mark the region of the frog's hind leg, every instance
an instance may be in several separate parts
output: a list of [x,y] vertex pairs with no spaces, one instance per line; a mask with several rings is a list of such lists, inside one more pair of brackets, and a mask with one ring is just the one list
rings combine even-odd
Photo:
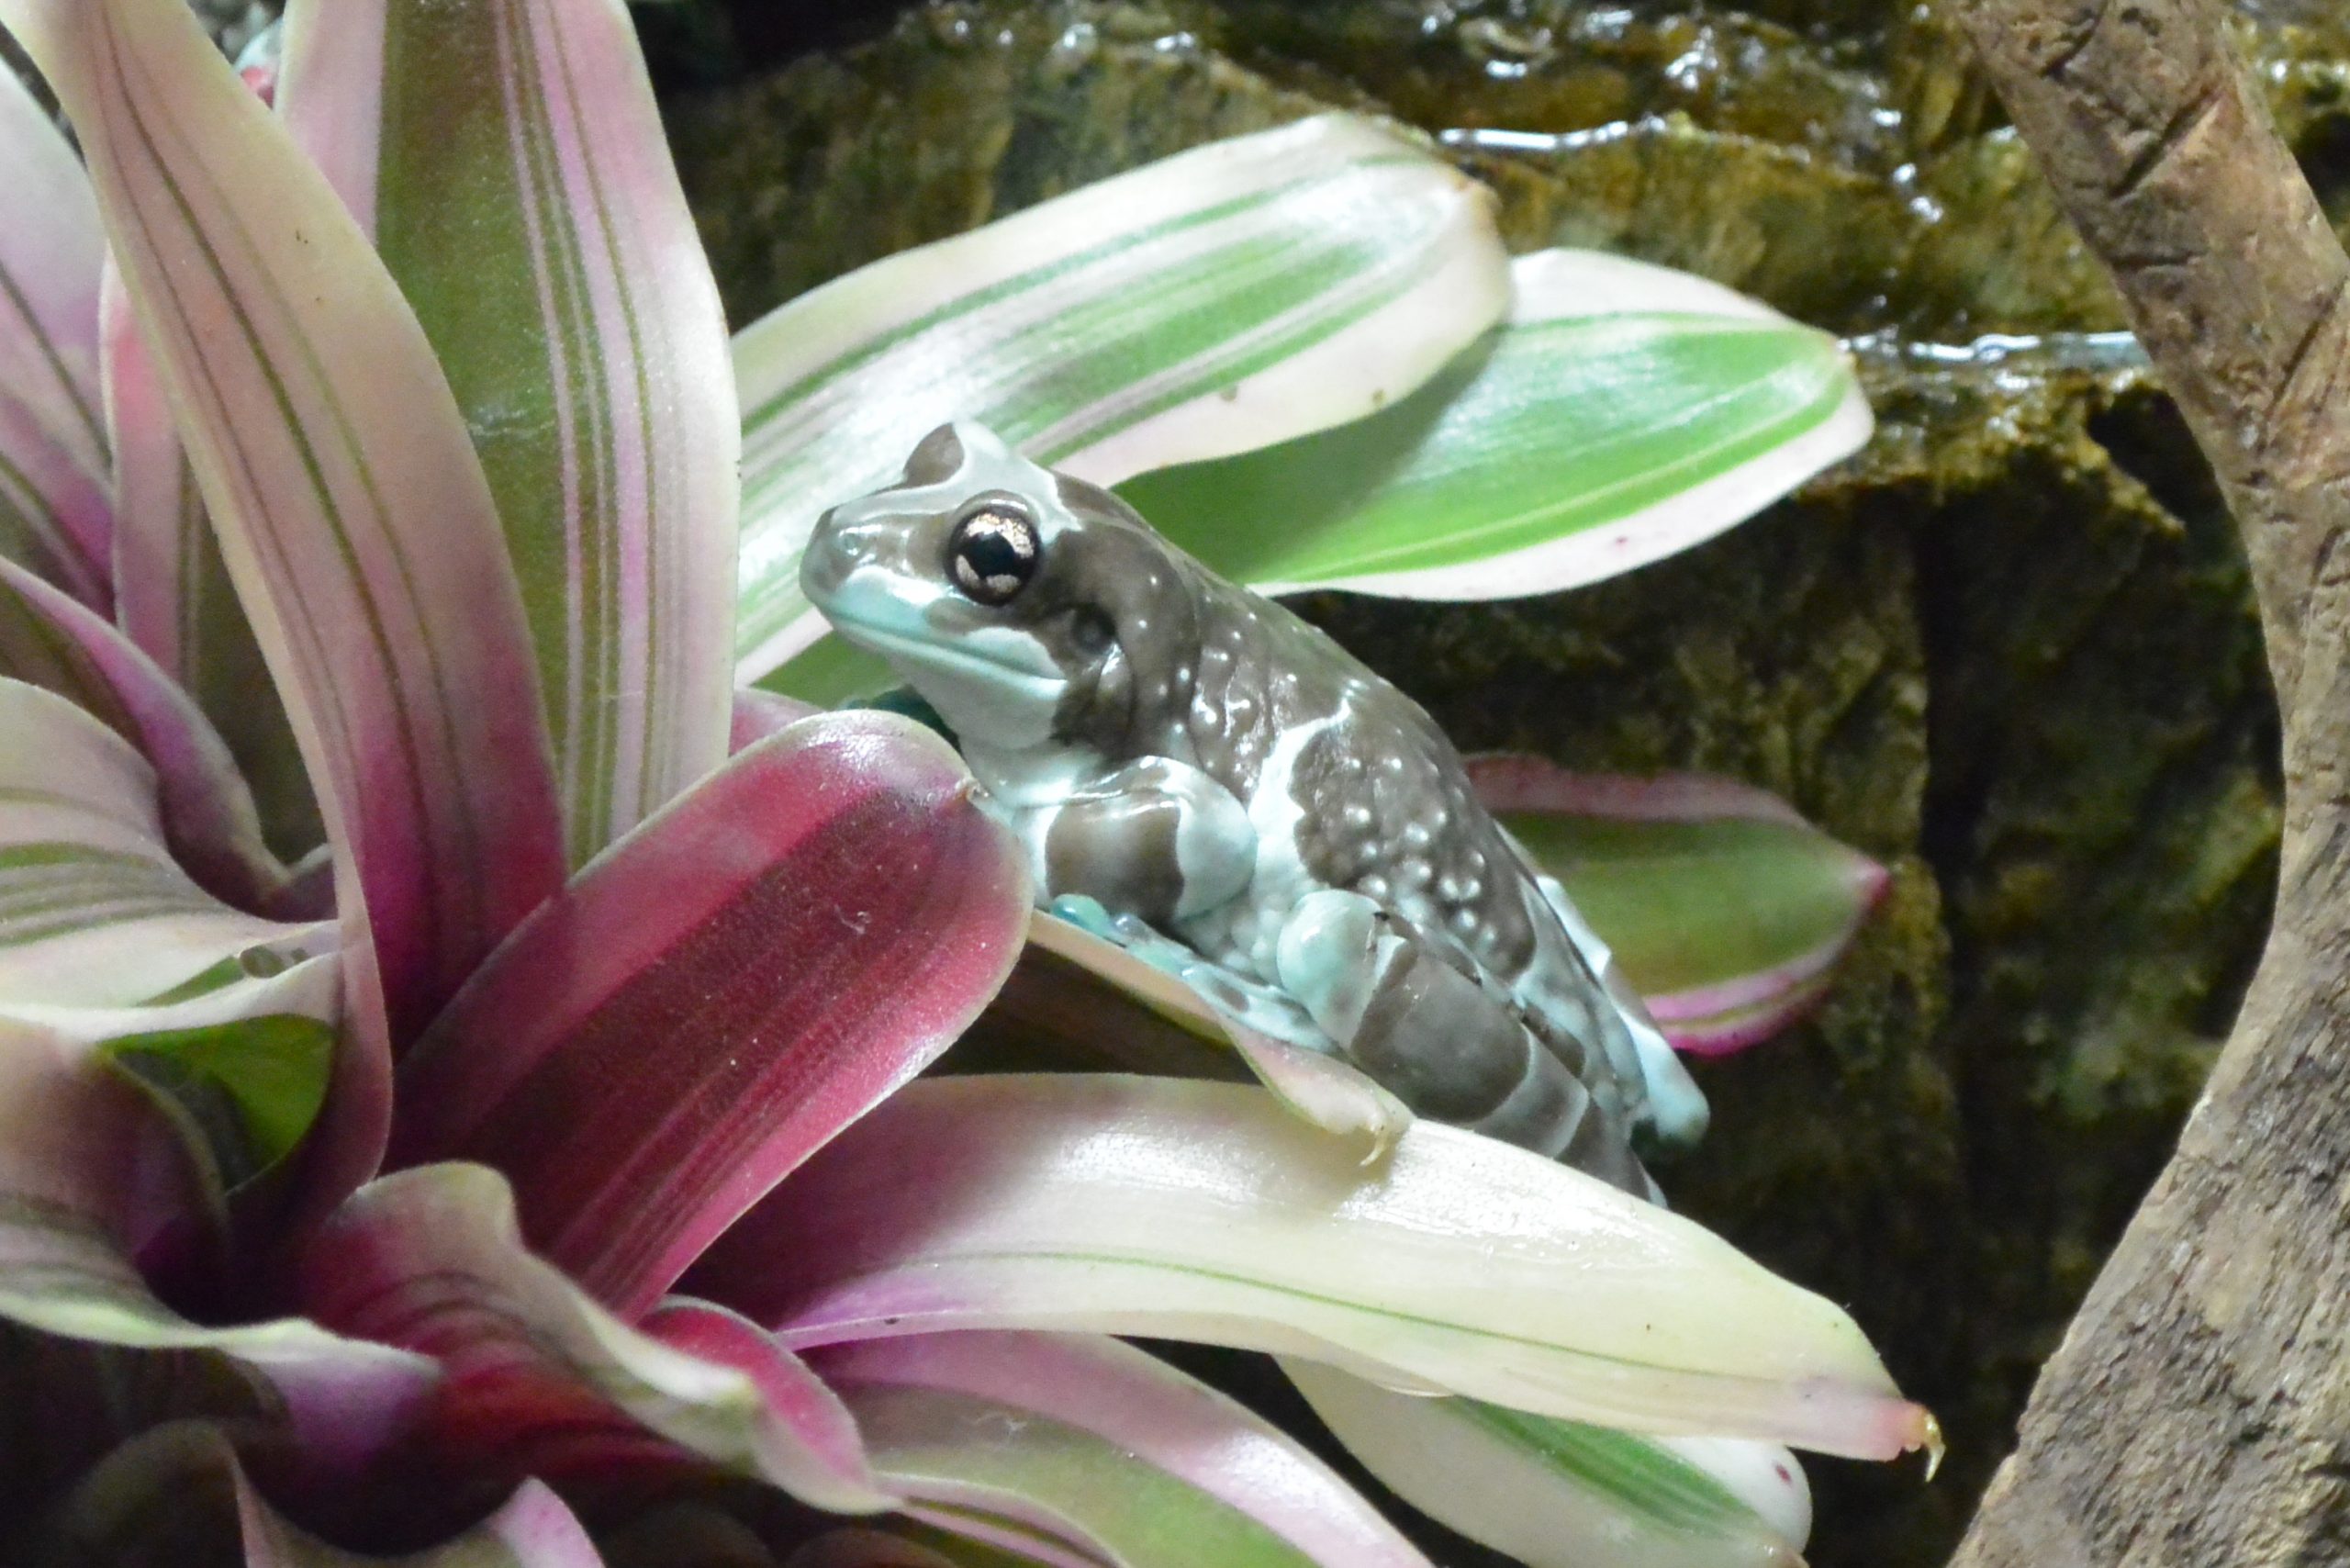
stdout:
[[1611,1005],[1593,1019],[1612,1058],[1619,1063],[1628,1053],[1637,1061],[1645,1103],[1640,1116],[1669,1148],[1689,1148],[1702,1137],[1709,1120],[1709,1108],[1704,1093],[1656,1025],[1608,947],[1588,924],[1555,878],[1537,872],[1536,886],[1563,925],[1576,953]]
[[1406,924],[1358,893],[1326,890],[1307,896],[1284,924],[1276,949],[1280,981],[1352,1060],[1420,1114],[1475,1130],[1563,1161],[1652,1202],[1660,1195],[1628,1145],[1626,1129],[1598,1103],[1567,1063],[1534,1037],[1513,1005],[1454,967]]

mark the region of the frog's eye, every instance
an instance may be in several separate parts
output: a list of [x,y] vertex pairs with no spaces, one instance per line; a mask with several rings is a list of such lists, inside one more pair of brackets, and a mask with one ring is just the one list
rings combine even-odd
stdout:
[[1014,502],[998,497],[977,503],[957,521],[948,545],[947,566],[956,588],[967,597],[983,605],[999,606],[1010,602],[1034,577],[1041,562],[1041,543],[1034,521]]

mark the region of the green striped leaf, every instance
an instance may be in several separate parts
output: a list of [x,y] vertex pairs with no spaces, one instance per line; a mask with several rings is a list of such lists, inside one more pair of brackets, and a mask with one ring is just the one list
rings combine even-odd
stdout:
[[[276,924],[231,909],[196,886],[167,847],[153,772],[129,743],[95,718],[55,694],[13,680],[0,681],[0,1011],[46,1021],[87,1039],[273,1012],[301,1012],[327,1021],[336,1017],[331,926]],[[184,1017],[174,1007],[200,1004],[196,1016]]]
[[281,108],[368,228],[446,369],[498,503],[535,644],[572,863],[580,864],[723,760],[730,691],[739,428],[722,311],[671,162],[631,22],[619,0],[297,0],[288,8]]
[[1330,115],[1195,150],[1059,197],[971,232],[883,260],[803,296],[739,334],[734,352],[745,417],[739,676],[761,678],[816,642],[824,629],[798,590],[799,557],[822,509],[885,483],[923,434],[951,417],[982,420],[1031,457],[1102,484],[1171,463],[1214,457],[1352,420],[1413,390],[1498,319],[1507,300],[1506,273],[1485,193],[1416,147],[1355,118]]
[[1538,757],[1497,753],[1469,759],[1479,797],[1560,884],[1605,942],[1673,1045],[1697,1056],[1726,1054],[1766,1038],[1818,1003],[1832,984],[1836,964],[1891,882],[1886,868],[1819,830],[1774,795],[1731,780],[1690,773],[1637,777],[1575,774]]
[[[412,312],[329,185],[213,48],[179,0],[0,0],[0,15],[44,72],[78,128],[129,297],[169,395],[227,557],[323,795],[342,874],[355,1025],[380,1060],[376,973],[395,1038],[410,1036],[520,917],[560,884],[565,868],[529,627],[493,502],[458,409]],[[381,1110],[383,1071],[373,1067],[359,1099]]]
[[1740,521],[1867,440],[1872,420],[1851,366],[1834,340],[1701,278],[1597,252],[1555,250],[1520,258],[1513,266],[1515,299],[1507,324],[1486,347],[1403,402],[1356,424],[1232,457],[1139,476],[1120,489],[1156,527],[1225,577],[1276,593],[1317,587],[1416,599],[1479,599],[1562,590],[1617,575],[1702,542]]
[[1283,1358],[1283,1369],[1336,1435],[1392,1491],[1438,1521],[1533,1568],[1798,1568],[1811,1515],[1807,1485],[1795,1458],[1782,1449],[1726,1439],[1655,1438],[1533,1415],[1466,1399],[1431,1399],[1396,1393],[1316,1363]]
[[818,1354],[813,1364],[856,1417],[877,1473],[906,1499],[905,1513],[951,1530],[1002,1522],[1126,1568],[1428,1568],[1428,1562],[1339,1478],[1292,1439],[1230,1400],[1145,1352],[1102,1336],[949,1332],[872,1340]]
[[10,216],[0,227],[0,555],[31,567],[93,605],[106,605],[108,517],[105,491],[109,471],[98,374],[98,284],[105,246],[88,179],[63,137],[15,73],[0,69],[0,212]]
[[1582,1173],[1487,1137],[1419,1119],[1404,1128],[1385,1160],[1366,1169],[1349,1145],[1292,1117],[1256,1087],[1106,1074],[1025,1074],[917,1079],[849,1127],[720,1238],[685,1284],[772,1327],[795,1348],[962,1328],[1069,1329],[1191,1339],[1308,1356],[1394,1386],[1465,1394],[1552,1415],[1663,1433],[1742,1435],[1859,1457],[1890,1458],[1931,1440],[1932,1417],[1901,1398],[1857,1327],[1834,1305],[1776,1278],[1698,1226]]

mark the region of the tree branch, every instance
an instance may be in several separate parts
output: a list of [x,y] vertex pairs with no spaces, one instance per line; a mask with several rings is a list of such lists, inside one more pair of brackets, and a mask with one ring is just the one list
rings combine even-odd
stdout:
[[2305,600],[2326,540],[2350,526],[2350,409],[2340,395],[2350,361],[2350,263],[2273,127],[2255,84],[2223,37],[2207,0],[1974,0],[1964,17],[1995,85],[2087,242],[2113,273],[2137,330],[2211,462],[2244,529],[2278,676],[2296,670]]
[[2114,274],[2133,324],[2219,476],[2245,536],[2284,722],[2286,822],[2277,909],[2269,946],[2201,1104],[2036,1387],[2011,1457],[1998,1474],[1955,1562],[1963,1568],[2066,1568],[2067,1564],[2296,1565],[2350,1561],[2350,553],[2335,549],[2350,520],[2350,269],[2208,0],[1970,0],[1964,17],[1994,84],[2084,237]]

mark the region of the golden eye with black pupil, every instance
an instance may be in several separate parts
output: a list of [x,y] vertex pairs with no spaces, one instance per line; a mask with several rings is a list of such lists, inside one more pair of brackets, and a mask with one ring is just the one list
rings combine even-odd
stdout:
[[977,503],[957,521],[950,537],[947,553],[948,574],[957,590],[976,602],[991,607],[1005,605],[1034,577],[1041,563],[1041,542],[1035,523],[1021,508],[1007,498],[994,498]]

